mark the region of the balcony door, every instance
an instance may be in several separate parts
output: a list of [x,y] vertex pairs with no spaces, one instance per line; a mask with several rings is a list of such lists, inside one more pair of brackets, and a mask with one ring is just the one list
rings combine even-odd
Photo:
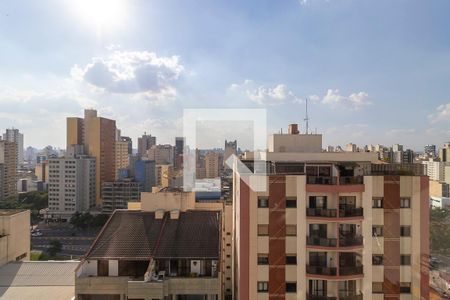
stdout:
[[309,208],[327,209],[327,197],[325,196],[310,196],[309,199]]
[[318,267],[322,267],[326,268],[327,266],[327,252],[310,252],[309,255],[309,265],[312,266]]
[[353,238],[355,237],[357,233],[356,224],[340,224],[339,227],[339,234],[340,238]]
[[339,198],[339,208],[340,210],[349,211],[354,210],[356,207],[356,197],[354,196],[342,196],[340,197]]
[[310,237],[315,238],[327,238],[327,225],[325,224],[310,224],[309,227],[309,231]]
[[309,291],[310,295],[317,296],[327,296],[327,281],[323,280],[309,280]]
[[342,267],[349,267],[356,266],[356,254],[351,252],[343,252],[339,253],[339,266]]
[[347,281],[341,281],[338,283],[339,287],[339,295],[340,297],[355,296],[356,294],[356,281],[354,280],[351,280]]

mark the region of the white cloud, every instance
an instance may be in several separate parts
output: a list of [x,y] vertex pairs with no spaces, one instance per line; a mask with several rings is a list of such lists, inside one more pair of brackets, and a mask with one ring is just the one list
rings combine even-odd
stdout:
[[235,93],[240,93],[246,96],[248,99],[261,105],[277,105],[282,104],[286,102],[296,102],[300,99],[284,84],[277,84],[272,87],[267,87],[262,85],[256,86],[252,80],[246,79],[242,84],[238,84],[234,83],[230,85],[229,90]]
[[99,90],[99,91],[116,94],[127,94],[151,100],[160,104],[166,100],[173,100],[176,94],[176,90],[173,84],[180,76],[184,72],[184,67],[180,64],[178,56],[162,57],[158,57],[155,53],[146,51],[115,51],[104,57],[96,57],[92,59],[91,63],[81,67],[76,65],[72,68],[71,73],[72,78],[78,81],[85,82]]
[[446,103],[448,104],[443,104],[438,106],[435,113],[429,115],[428,117],[430,121],[432,124],[440,122],[450,122],[450,103]]
[[358,110],[366,106],[371,105],[371,101],[370,101],[368,93],[364,92],[353,93],[348,96],[341,95],[338,89],[328,89],[327,92],[321,101],[324,104],[326,104],[334,108],[345,108],[353,110]]
[[406,135],[415,134],[416,132],[416,130],[412,128],[408,128],[410,129],[391,129],[386,132],[386,135],[390,136],[399,137]]

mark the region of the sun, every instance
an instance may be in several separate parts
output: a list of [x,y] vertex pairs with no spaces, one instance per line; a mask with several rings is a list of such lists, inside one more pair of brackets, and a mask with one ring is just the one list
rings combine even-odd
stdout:
[[89,25],[97,26],[96,27],[97,30],[103,30],[107,28],[116,26],[122,24],[125,14],[126,5],[125,0],[71,0],[71,8],[78,18]]

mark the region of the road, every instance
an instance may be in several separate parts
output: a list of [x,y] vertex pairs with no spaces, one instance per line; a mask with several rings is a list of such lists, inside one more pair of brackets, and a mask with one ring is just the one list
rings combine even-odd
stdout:
[[50,228],[39,228],[40,232],[42,232],[42,236],[36,237],[31,237],[32,248],[33,250],[46,251],[50,246],[51,241],[56,240],[60,241],[62,245],[62,250],[59,255],[75,258],[83,256],[87,251],[100,230],[85,230],[73,229],[69,227],[52,227]]

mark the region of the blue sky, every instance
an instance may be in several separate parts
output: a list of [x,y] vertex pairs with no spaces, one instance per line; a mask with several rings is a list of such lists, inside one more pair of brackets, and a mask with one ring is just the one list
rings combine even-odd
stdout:
[[402,143],[411,148],[420,149],[427,143],[442,144],[450,139],[450,33],[450,2],[445,0],[422,1],[308,0],[209,1],[141,0],[0,0],[0,129],[13,126],[25,133],[25,144],[42,147],[48,144],[63,147],[65,142],[65,116],[82,116],[83,107],[97,108],[102,116],[114,118],[124,134],[135,138],[145,131],[156,135],[160,143],[173,142],[175,135],[181,135],[182,108],[268,108],[269,133],[294,122],[303,124],[305,96],[310,98],[310,127],[324,134],[324,143],[334,145],[352,142],[361,145]]

